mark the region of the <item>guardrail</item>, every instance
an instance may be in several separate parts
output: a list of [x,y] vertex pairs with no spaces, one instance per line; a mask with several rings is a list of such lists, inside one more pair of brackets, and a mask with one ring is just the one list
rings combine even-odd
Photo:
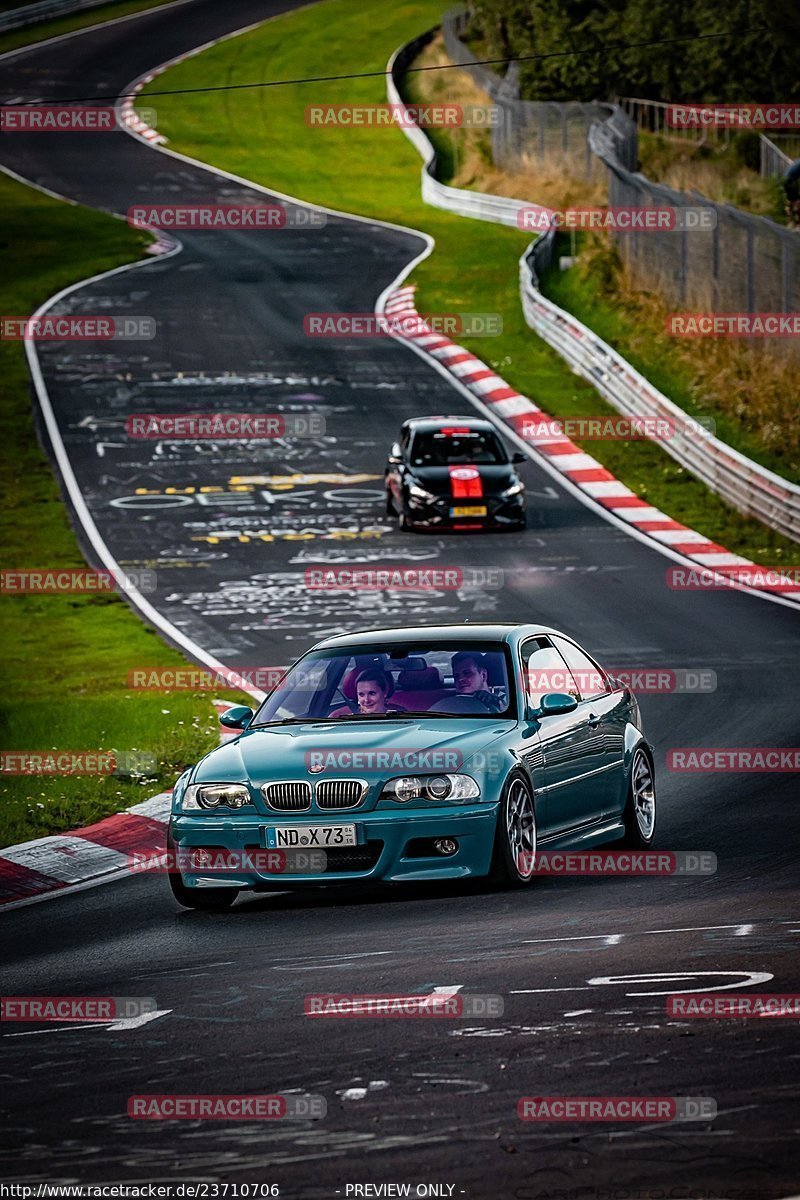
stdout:
[[[660,443],[669,455],[735,508],[796,541],[800,541],[800,485],[790,483],[722,442],[693,420],[589,328],[541,294],[538,281],[542,271],[552,262],[556,229],[551,228],[536,237],[520,258],[520,295],[526,323],[551,346],[617,410],[625,415],[671,420],[676,435]],[[429,205],[461,215],[517,227],[519,210],[531,206],[511,198],[470,192],[442,184],[435,177],[436,153],[423,131],[409,122],[401,127],[422,157],[422,198]],[[397,50],[387,66],[387,95],[391,104],[404,105],[396,80],[433,36],[432,30]]]
[[104,4],[108,4],[110,0],[39,0],[35,3],[0,13],[0,32],[21,28],[58,16],[93,8]]

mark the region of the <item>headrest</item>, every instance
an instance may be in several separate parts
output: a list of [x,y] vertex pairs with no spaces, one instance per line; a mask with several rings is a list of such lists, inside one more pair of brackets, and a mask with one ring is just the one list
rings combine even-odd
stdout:
[[422,669],[406,670],[400,673],[398,680],[398,689],[404,691],[433,690],[442,687],[442,679],[439,670],[434,667],[426,667]]

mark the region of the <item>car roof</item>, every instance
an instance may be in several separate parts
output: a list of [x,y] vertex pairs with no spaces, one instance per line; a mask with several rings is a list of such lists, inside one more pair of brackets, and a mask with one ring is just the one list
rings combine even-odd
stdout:
[[449,640],[462,642],[487,641],[515,643],[524,638],[541,634],[558,634],[558,630],[538,624],[489,623],[483,624],[469,624],[439,625],[393,628],[383,628],[355,633],[335,635],[316,643],[313,649],[368,645],[385,640],[396,644],[414,644],[423,641]]
[[466,416],[440,416],[434,416],[411,418],[403,423],[403,427],[410,427],[417,431],[422,431],[426,432],[456,425],[467,427],[470,431],[483,432],[489,430],[496,432],[494,425],[486,418],[478,417],[474,415]]

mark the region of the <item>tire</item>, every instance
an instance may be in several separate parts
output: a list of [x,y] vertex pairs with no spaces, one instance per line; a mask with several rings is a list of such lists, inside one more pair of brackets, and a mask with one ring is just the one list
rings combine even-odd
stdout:
[[[168,874],[169,884],[173,895],[179,904],[188,909],[208,911],[223,911],[231,907],[237,896],[239,889],[229,887],[196,889],[186,887],[178,870],[170,870]],[[174,848],[174,842],[170,828],[167,838],[167,850],[171,857]]]
[[391,491],[387,488],[385,490],[385,511],[387,516],[395,516],[395,511]]
[[411,527],[405,512],[404,503],[401,502],[401,506],[397,513],[398,525],[400,532],[408,532]]
[[535,806],[530,786],[523,775],[515,772],[506,782],[501,800],[495,837],[490,875],[491,882],[497,887],[514,888],[529,886],[535,880],[536,827]]
[[650,754],[640,745],[634,753],[623,820],[625,827],[625,833],[621,844],[628,848],[641,849],[649,847],[653,842],[656,825],[656,795],[654,766]]

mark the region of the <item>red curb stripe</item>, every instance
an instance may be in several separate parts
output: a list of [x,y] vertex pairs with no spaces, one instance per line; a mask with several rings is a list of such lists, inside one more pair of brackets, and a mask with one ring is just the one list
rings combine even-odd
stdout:
[[[505,399],[516,398],[522,398],[517,391],[509,387],[500,387],[485,395],[484,399],[494,402]],[[525,419],[530,420],[529,414]]]
[[603,506],[612,509],[617,508],[640,507],[652,507],[647,501],[636,495],[629,496],[619,496],[597,497],[597,502]]
[[618,482],[616,478],[606,468],[600,467],[595,468],[585,468],[569,472],[569,477],[575,482],[587,483],[588,482]]
[[647,532],[651,532],[667,530],[687,530],[687,527],[682,525],[676,521],[670,518],[662,520],[658,520],[637,522],[637,527],[642,530]]
[[21,899],[64,888],[67,884],[21,864],[0,857],[0,904],[6,903]]
[[82,829],[75,831],[73,835],[125,854],[135,850],[164,851],[166,844],[166,824],[151,819],[133,814],[119,814]]
[[561,441],[556,443],[550,443],[537,446],[539,452],[552,457],[582,453],[586,453],[570,441]]
[[[681,543],[669,543],[669,549],[694,557],[701,554],[716,553],[729,553],[726,548],[711,542],[691,542]],[[703,568],[706,564],[697,564]],[[710,568],[704,568],[713,570],[713,566]]]

